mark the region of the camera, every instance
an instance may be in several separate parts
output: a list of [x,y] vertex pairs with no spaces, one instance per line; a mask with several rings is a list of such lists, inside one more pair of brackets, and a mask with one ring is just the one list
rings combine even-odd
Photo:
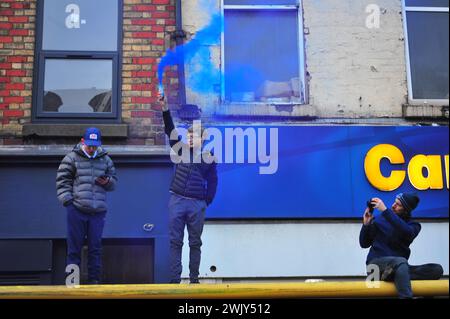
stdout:
[[367,201],[367,207],[368,207],[370,212],[373,212],[375,206],[376,205],[371,203],[372,200],[371,199]]

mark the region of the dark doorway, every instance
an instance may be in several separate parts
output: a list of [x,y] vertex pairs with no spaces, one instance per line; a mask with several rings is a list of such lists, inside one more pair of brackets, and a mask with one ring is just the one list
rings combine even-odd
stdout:
[[[102,284],[149,284],[154,282],[154,243],[153,239],[103,239],[103,269]],[[87,246],[85,246],[82,253],[81,278],[81,284],[87,282],[87,259],[88,253]]]

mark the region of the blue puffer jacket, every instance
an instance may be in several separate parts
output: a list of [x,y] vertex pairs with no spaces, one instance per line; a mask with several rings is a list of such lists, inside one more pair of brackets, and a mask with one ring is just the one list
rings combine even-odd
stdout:
[[[170,187],[170,191],[182,196],[206,201],[207,205],[211,204],[215,196],[218,181],[216,164],[213,160],[213,155],[208,152],[204,152],[195,156],[193,153],[193,149],[189,147],[190,151],[190,159],[189,163],[185,163],[181,162],[177,164],[174,176]],[[165,126],[165,132],[169,137],[169,141],[172,148],[178,143],[182,143],[180,136],[176,135],[178,140],[170,140],[171,132],[175,129],[170,111],[166,111],[162,113]],[[184,148],[180,148],[180,152],[177,153],[181,156],[181,150]],[[204,159],[208,159],[205,163]]]
[[[57,196],[60,202],[66,206],[72,202],[75,207],[84,212],[89,213],[97,213],[107,211],[106,192],[113,191],[115,187],[117,180],[115,169],[112,161],[105,150],[99,147],[95,158],[88,158],[81,148],[81,144],[78,144],[72,151],[64,157],[58,169],[56,179]],[[105,186],[96,185],[95,180],[99,177],[105,175],[110,176],[109,183]]]
[[421,229],[421,224],[410,219],[403,219],[396,214],[391,209],[387,209],[379,216],[375,217],[369,225],[363,225],[360,234],[359,242],[362,248],[370,248],[366,263],[369,264],[371,260],[375,258],[391,256],[398,257],[403,257],[409,260],[410,254],[410,249],[409,247],[420,231]]

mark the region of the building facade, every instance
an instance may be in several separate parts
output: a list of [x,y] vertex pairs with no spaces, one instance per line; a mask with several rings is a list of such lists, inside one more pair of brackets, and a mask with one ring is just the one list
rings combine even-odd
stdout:
[[[43,265],[23,269],[25,274],[34,274],[37,282],[61,282],[64,249],[64,211],[55,200],[54,175],[59,160],[79,139],[85,128],[95,125],[102,130],[106,146],[118,167],[120,188],[111,201],[111,216],[105,232],[105,257],[107,261],[120,251],[129,251],[124,260],[140,258],[142,265],[135,277],[121,277],[119,268],[105,269],[110,282],[165,282],[167,275],[167,233],[166,206],[172,169],[157,94],[162,86],[176,120],[184,125],[201,114],[202,121],[221,130],[232,126],[281,128],[280,136],[311,134],[311,141],[331,127],[338,128],[336,140],[341,142],[339,134],[352,134],[347,126],[390,127],[440,126],[438,135],[448,130],[448,1],[392,0],[187,0],[29,0],[3,0],[0,5],[0,200],[2,206],[0,237],[4,250],[16,248],[26,255],[35,244],[48,256]],[[286,206],[286,215],[276,211],[262,213],[256,209],[251,214],[234,210],[229,215],[217,205],[211,207],[204,233],[204,251],[201,276],[212,281],[285,279],[320,277],[364,277],[365,252],[356,245],[360,220],[355,214],[354,184],[343,190],[353,210],[342,214],[328,213],[327,208],[314,212],[295,211],[294,201]],[[448,205],[436,208],[435,215],[419,214],[426,226],[417,244],[414,262],[441,262],[448,276]],[[225,172],[219,203],[236,198],[228,186],[236,180]],[[448,191],[421,190],[430,201],[448,198]],[[448,139],[439,137],[436,153],[448,158]],[[3,265],[0,272],[8,273],[19,266]],[[295,171],[298,162],[280,161],[278,165],[289,165]],[[260,183],[256,177],[248,179],[251,186]],[[423,141],[417,140],[418,153],[422,152]],[[388,201],[395,195],[392,191],[383,195]],[[259,197],[248,193],[249,203]],[[298,196],[291,188],[285,196]],[[377,143],[390,143],[389,139],[378,139]],[[297,133],[287,135],[287,126]],[[300,141],[298,147],[313,147]],[[272,190],[263,189],[270,199]],[[305,199],[310,207],[313,196]],[[404,189],[414,189],[413,182]],[[29,241],[29,245],[21,246],[23,240]]]

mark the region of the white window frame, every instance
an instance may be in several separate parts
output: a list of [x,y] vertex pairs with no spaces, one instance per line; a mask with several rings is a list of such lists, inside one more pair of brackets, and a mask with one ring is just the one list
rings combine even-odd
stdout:
[[236,10],[240,11],[247,10],[286,10],[291,11],[296,10],[298,15],[297,17],[298,21],[298,41],[297,41],[299,56],[298,55],[299,63],[298,75],[300,80],[300,91],[304,98],[304,101],[294,102],[275,102],[277,103],[255,101],[253,102],[230,102],[225,100],[225,80],[224,76],[225,72],[225,37],[224,30],[221,34],[221,102],[228,104],[251,105],[268,105],[272,104],[281,105],[303,105],[308,104],[308,94],[306,84],[306,70],[304,34],[303,8],[302,4],[303,0],[298,0],[298,4],[290,5],[224,5],[225,0],[221,0],[221,13],[223,21],[225,22],[225,10]]
[[402,9],[403,23],[405,38],[405,47],[407,70],[408,99],[408,103],[412,105],[421,105],[425,104],[439,106],[449,105],[449,99],[414,99],[413,96],[412,78],[411,71],[411,65],[409,47],[408,33],[408,29],[407,12],[449,12],[449,7],[424,7],[406,6],[406,0],[402,0]]

